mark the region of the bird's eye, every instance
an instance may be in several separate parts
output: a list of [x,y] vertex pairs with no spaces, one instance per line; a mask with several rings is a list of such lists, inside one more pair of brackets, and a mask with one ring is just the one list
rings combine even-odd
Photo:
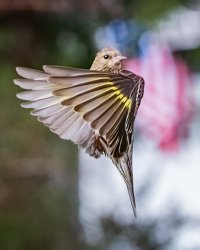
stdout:
[[104,58],[107,59],[110,57],[106,54],[105,56],[104,54]]

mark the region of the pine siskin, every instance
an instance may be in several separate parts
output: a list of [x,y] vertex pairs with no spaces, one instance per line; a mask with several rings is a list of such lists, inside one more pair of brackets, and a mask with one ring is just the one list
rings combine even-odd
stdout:
[[36,70],[20,67],[16,67],[17,73],[25,79],[20,79],[14,80],[15,84],[26,90],[28,90],[17,94],[17,98],[29,101],[20,105],[25,108],[33,108],[31,114],[38,117],[38,120],[48,127],[53,132],[57,134],[63,139],[71,140],[82,148],[84,148],[89,155],[98,158],[103,154],[110,157],[122,176],[126,184],[135,216],[136,216],[136,208],[133,185],[132,160],[133,135],[134,121],[143,95],[144,87],[144,80],[140,77],[129,71],[125,70],[121,70],[121,63],[126,57],[122,56],[116,49],[110,48],[105,48],[98,52],[90,69],[82,69],[66,67],[52,66],[43,66],[43,71]]

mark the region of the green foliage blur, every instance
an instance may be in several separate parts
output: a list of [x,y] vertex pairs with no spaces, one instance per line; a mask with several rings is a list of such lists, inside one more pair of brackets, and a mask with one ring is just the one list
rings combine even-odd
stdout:
[[[60,140],[34,118],[29,115],[29,111],[20,108],[20,103],[15,94],[21,90],[12,83],[17,76],[15,66],[26,66],[39,68],[44,64],[57,64],[83,66],[89,62],[87,52],[77,32],[77,24],[70,28],[67,24],[67,20],[56,15],[45,15],[29,13],[1,13],[0,38],[0,112],[1,119],[0,124],[1,133],[0,148],[0,249],[8,250],[19,249],[58,249],[65,245],[64,249],[78,249],[79,226],[78,219],[78,182],[77,149],[72,143]],[[76,54],[81,56],[74,56]]]
[[102,222],[104,232],[101,245],[89,246],[83,237],[78,214],[78,171],[77,148],[70,142],[60,140],[33,117],[29,115],[29,111],[20,108],[20,102],[15,95],[20,89],[12,83],[17,76],[15,66],[25,66],[39,69],[43,64],[54,64],[88,68],[93,60],[95,49],[92,34],[98,26],[116,17],[129,18],[135,17],[139,20],[150,25],[164,13],[180,4],[184,4],[189,1],[173,0],[163,1],[159,0],[147,2],[142,0],[138,1],[125,0],[117,2],[121,11],[111,11],[97,8],[95,12],[88,13],[87,6],[83,9],[78,9],[71,14],[27,11],[14,11],[0,12],[0,145],[0,250],[40,250],[110,249],[112,240],[128,237],[129,241],[137,242],[138,249],[164,249],[167,243],[162,246],[156,243],[156,239],[151,240],[153,224],[144,230],[136,228],[126,228],[128,234],[124,236],[123,227],[115,224],[111,218]]

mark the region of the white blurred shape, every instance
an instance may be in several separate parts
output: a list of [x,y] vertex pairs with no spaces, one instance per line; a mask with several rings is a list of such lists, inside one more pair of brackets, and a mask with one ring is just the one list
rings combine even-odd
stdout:
[[185,50],[192,49],[196,48],[200,46],[200,30],[199,26],[200,22],[200,8],[197,7],[195,10],[190,10],[186,8],[182,7],[179,7],[181,8],[175,10],[168,15],[159,22],[156,28],[157,31],[161,39],[167,43],[172,49],[177,50]]

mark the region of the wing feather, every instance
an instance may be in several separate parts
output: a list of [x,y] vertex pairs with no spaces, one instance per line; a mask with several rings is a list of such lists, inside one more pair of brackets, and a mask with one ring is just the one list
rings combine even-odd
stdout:
[[[85,71],[84,69],[72,68],[68,67],[54,66],[49,65],[45,65],[44,64],[43,69],[47,74],[58,76],[69,76],[73,75],[71,76],[80,75],[82,72],[82,75]],[[88,72],[87,70],[86,72]]]
[[68,107],[67,110],[64,110],[62,115],[53,120],[49,125],[51,129],[56,131],[56,129],[58,129],[63,123],[67,122],[67,121],[74,113],[72,109]]
[[[96,75],[104,76],[108,76],[108,74],[107,72],[91,70],[87,69],[78,68],[66,67],[60,66],[44,65],[43,68],[44,71],[40,71],[40,72],[44,72],[48,74],[53,76],[64,77],[69,77],[71,76],[76,77],[81,75],[82,76],[87,75],[91,75],[98,76]],[[109,75],[111,75],[115,77],[118,76],[117,74],[113,73],[110,72]],[[26,67],[25,69],[27,69]],[[21,75],[20,73],[19,75]]]
[[32,91],[24,91],[17,94],[17,96],[19,99],[31,101],[35,101],[48,98],[54,95],[52,95],[52,90],[43,90],[37,91],[39,90],[34,90]]
[[39,80],[46,80],[49,76],[49,74],[48,74],[43,71],[31,69],[23,67],[16,67],[16,70],[18,74],[24,78],[28,79]]
[[[99,115],[91,124],[91,125],[94,129],[98,129],[100,134],[100,131],[104,131],[105,129],[106,124],[109,124],[110,121],[114,121],[112,119],[116,114],[119,110],[121,105],[121,103],[119,103],[118,99],[114,99],[116,100],[100,114]],[[100,135],[104,135],[106,134],[102,134]],[[113,122],[112,125],[113,127]]]
[[67,107],[62,106],[59,102],[59,104],[56,104],[52,106],[46,108],[40,109],[35,110],[31,111],[31,115],[36,116],[46,117],[51,116],[57,113],[66,108]]
[[78,113],[74,113],[67,118],[66,119],[65,121],[60,124],[62,125],[57,126],[59,127],[55,129],[55,132],[61,136],[62,139],[62,134],[73,125],[76,121],[80,117]]
[[62,85],[66,88],[70,88],[87,85],[91,85],[91,83],[94,87],[96,82],[97,85],[95,86],[99,86],[99,84],[103,84],[109,81],[111,79],[108,77],[105,76],[107,75],[102,75],[98,74],[94,75],[90,74],[91,75],[80,75],[76,76],[62,77],[50,76],[47,80],[49,84],[58,84]]
[[64,131],[61,135],[61,138],[68,139],[69,139],[73,138],[74,141],[76,139],[73,137],[75,137],[79,130],[82,126],[84,123],[83,119],[81,119],[80,115],[76,113],[72,119],[71,123],[69,125]]
[[15,79],[14,82],[15,84],[24,89],[29,90],[43,90],[51,88],[54,86],[56,85],[54,84],[47,84],[47,81],[45,80],[38,80],[38,81],[27,79]]
[[[109,111],[111,107],[115,105],[117,101],[115,97],[111,94],[109,92],[107,99],[103,96],[100,98],[99,99],[98,105],[91,105],[89,101],[88,105],[83,106],[82,108],[82,110],[86,111],[84,113],[83,118],[87,121],[91,123],[93,122],[100,117],[104,116],[102,115]],[[83,108],[84,107],[85,107],[85,110]]]
[[110,117],[110,118],[107,123],[104,124],[100,129],[100,134],[105,135],[108,141],[108,145],[109,144],[110,137],[109,139],[109,133],[111,133],[115,131],[115,130],[119,128],[119,125],[124,117],[126,116],[127,111],[121,103],[120,103],[118,107],[115,111]]
[[67,99],[66,97],[52,96],[51,97],[43,99],[33,102],[29,101],[31,102],[26,102],[21,104],[22,107],[25,108],[39,109],[47,108],[48,107],[58,104],[62,103],[63,101]]
[[58,112],[53,115],[46,117],[39,116],[38,119],[39,121],[44,123],[46,126],[50,126],[51,125],[55,122],[59,122],[60,120],[64,119],[64,118],[67,114],[69,118],[70,116],[70,111],[68,107],[64,109],[59,112]]
[[108,88],[106,88],[104,89],[94,90],[93,92],[89,91],[90,92],[84,92],[74,96],[66,98],[67,99],[62,102],[62,104],[66,106],[70,105],[77,106],[75,105],[79,105],[83,102],[89,102],[95,99],[95,98],[99,98],[104,96],[113,92],[112,89]]
[[113,102],[113,93],[108,92],[103,95],[98,96],[94,96],[94,97],[88,100],[83,100],[83,102],[79,104],[74,106],[74,110],[78,112],[83,113],[84,118],[87,120],[86,113],[88,113],[93,110],[94,111],[96,111],[99,107],[107,105],[108,102]]

